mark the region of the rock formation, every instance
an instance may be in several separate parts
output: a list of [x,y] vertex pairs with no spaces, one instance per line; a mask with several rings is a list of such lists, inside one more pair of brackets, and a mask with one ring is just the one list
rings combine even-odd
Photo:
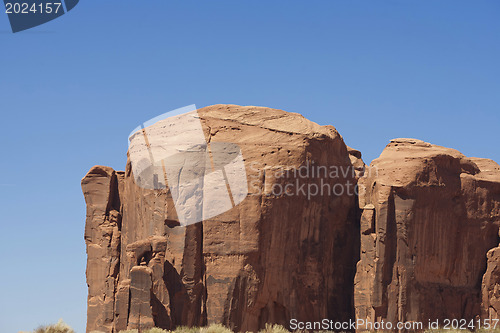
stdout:
[[[493,319],[500,319],[500,248],[498,246],[488,251],[487,256],[487,269],[483,277],[482,284],[482,305],[481,303],[482,318]],[[498,220],[500,217],[500,213],[498,204],[500,201],[500,166],[491,160],[481,159],[474,159],[481,171],[482,186],[478,186],[478,190],[485,194],[488,190],[490,198],[480,203],[479,209],[483,211],[486,216],[489,214],[490,218]]]
[[[354,318],[353,281],[359,249],[358,209],[354,188],[357,176],[361,171],[356,151],[347,148],[338,132],[331,126],[320,126],[307,120],[300,115],[267,108],[217,105],[197,110],[208,143],[229,142],[239,146],[245,162],[249,194],[240,204],[219,215],[185,227],[178,225],[171,189],[147,189],[136,185],[130,160],[124,173],[106,167],[94,166],[81,182],[87,205],[87,217],[85,235],[88,256],[87,281],[89,287],[87,331],[98,330],[110,332],[126,329],[152,327],[172,328],[177,325],[202,325],[215,322],[222,323],[236,330],[255,331],[270,323],[280,323],[286,326],[291,318],[313,321],[328,318],[339,321]],[[334,167],[318,177],[310,170]],[[351,158],[357,163],[354,167]]]
[[[227,211],[214,214],[213,208],[224,204],[218,196],[209,204],[196,198],[199,193],[233,190],[228,181],[233,175],[221,171],[227,184],[197,180],[183,187],[182,183],[198,175],[185,168],[188,159],[178,154],[172,159],[179,164],[178,172],[167,171],[163,162],[149,169],[142,165],[144,174],[134,174],[130,154],[140,152],[147,159],[150,142],[131,147],[125,173],[101,166],[93,167],[81,182],[87,206],[85,237],[88,252],[87,281],[89,287],[87,331],[98,330],[109,332],[135,328],[188,326],[221,323],[237,331],[256,331],[269,323],[288,325],[291,318],[304,321],[363,319],[370,322],[395,322],[453,319],[500,319],[500,166],[491,160],[466,157],[458,151],[413,139],[396,139],[391,141],[380,156],[368,167],[363,163],[360,152],[345,145],[343,139],[332,126],[319,126],[296,114],[267,108],[217,105],[199,109],[195,120],[201,122],[202,141],[213,147],[224,142],[236,145],[243,156],[248,192],[243,200],[232,200]],[[183,128],[161,121],[137,133],[182,133]],[[193,222],[196,218],[189,209],[181,211],[178,204],[180,194],[204,218],[198,223],[183,224],[182,217]],[[215,169],[218,164],[213,154],[209,162],[199,158],[192,165]],[[206,149],[203,144],[195,149],[178,149],[198,155]]]
[[487,252],[498,245],[498,231],[500,223],[500,172],[497,164],[490,160],[467,158],[456,150],[441,147],[413,139],[397,139],[391,141],[378,159],[374,160],[359,182],[360,191],[359,202],[363,210],[360,223],[361,239],[361,253],[355,280],[355,299],[356,317],[372,322],[383,320],[395,323],[399,321],[422,321],[426,324],[429,319],[472,319],[481,313],[481,282],[487,265],[486,256],[488,252],[488,269],[484,277],[483,294],[483,313],[490,317],[498,308],[498,287],[500,283],[498,266],[499,248]]

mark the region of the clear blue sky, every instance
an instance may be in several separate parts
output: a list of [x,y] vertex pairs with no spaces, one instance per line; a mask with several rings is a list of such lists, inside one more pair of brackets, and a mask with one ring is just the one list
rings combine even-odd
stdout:
[[218,103],[268,106],[300,113],[317,123],[334,125],[344,137],[347,144],[362,151],[366,162],[376,158],[391,138],[412,137],[457,149],[470,156],[487,157],[500,162],[500,66],[500,1],[418,0],[343,1],[145,0],[84,0],[67,15],[34,29],[12,35],[6,14],[0,13],[0,110],[2,118],[2,162],[0,166],[0,253],[3,259],[0,271],[0,333],[23,331],[63,318],[80,333],[84,332],[86,313],[85,252],[84,239],[85,205],[79,182],[91,166],[99,163],[123,170],[126,161],[127,135],[142,122],[167,111],[193,103],[200,107]]

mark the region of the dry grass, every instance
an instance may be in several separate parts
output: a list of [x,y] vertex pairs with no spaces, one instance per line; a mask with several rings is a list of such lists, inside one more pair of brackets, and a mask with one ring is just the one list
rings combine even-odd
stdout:
[[34,330],[33,333],[75,333],[75,332],[70,326],[65,323],[64,323],[62,319],[61,319],[55,324],[46,326],[42,326]]
[[[140,332],[142,333],[234,333],[230,329],[220,324],[213,324],[206,327],[189,327],[181,326],[172,331],[155,328]],[[291,333],[280,325],[266,325],[266,328],[258,332],[260,333]],[[139,333],[137,329],[132,330],[120,331],[120,333]]]
[[270,324],[266,324],[264,329],[258,332],[261,333],[289,333],[289,331],[287,329],[280,325],[276,324],[272,325]]

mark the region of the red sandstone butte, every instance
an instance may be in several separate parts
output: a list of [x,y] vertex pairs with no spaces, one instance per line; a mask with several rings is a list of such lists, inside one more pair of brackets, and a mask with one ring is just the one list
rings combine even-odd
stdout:
[[[178,225],[175,205],[169,188],[154,190],[142,188],[135,183],[129,158],[125,173],[101,166],[93,167],[81,182],[87,206],[85,237],[87,248],[88,317],[87,331],[117,332],[124,329],[158,327],[170,329],[180,325],[194,326],[221,323],[237,331],[256,331],[269,323],[279,323],[287,327],[291,318],[304,321],[364,319],[373,322],[422,321],[441,319],[500,319],[500,166],[491,160],[467,157],[455,150],[434,145],[415,139],[395,139],[390,142],[379,157],[366,168],[359,151],[346,146],[342,138],[332,126],[320,126],[296,114],[268,108],[215,105],[198,110],[206,141],[238,144],[245,162],[249,194],[239,205],[219,215],[185,227]],[[326,193],[308,197],[300,193],[276,193],[272,188],[296,182],[297,178],[307,185],[325,182],[330,186],[341,185],[346,191],[341,194]],[[294,176],[293,171],[312,165],[337,168],[341,177]],[[360,195],[349,195],[348,187],[358,183]]]
[[483,313],[483,318],[498,317],[500,276],[499,268],[498,231],[500,223],[500,167],[494,162],[486,159],[468,158],[455,150],[412,139],[395,139],[389,143],[379,158],[373,161],[359,182],[360,190],[359,202],[362,209],[361,226],[361,253],[355,280],[355,310],[357,318],[372,321],[425,321],[429,319],[472,319]]
[[[123,173],[101,166],[93,167],[81,182],[87,206],[85,237],[87,248],[88,317],[87,332],[94,330],[113,332],[126,329],[151,327],[172,328],[179,325],[197,326],[212,323],[221,323],[239,331],[256,331],[269,323],[288,325],[289,320],[316,321],[326,318],[343,321],[354,317],[353,288],[355,268],[359,250],[359,237],[357,197],[349,194],[311,196],[310,200],[302,194],[291,195],[272,193],[273,184],[286,184],[295,180],[279,176],[279,170],[294,170],[313,161],[316,165],[335,166],[344,170],[354,170],[343,176],[324,179],[329,185],[355,183],[363,168],[359,152],[349,150],[334,127],[318,125],[297,114],[261,107],[244,107],[232,105],[216,105],[197,110],[208,142],[230,142],[239,145],[245,161],[249,194],[239,205],[215,217],[184,227],[175,225],[176,212],[169,189],[155,190],[141,188],[135,184],[130,162]],[[318,182],[316,177],[299,180],[308,183]]]

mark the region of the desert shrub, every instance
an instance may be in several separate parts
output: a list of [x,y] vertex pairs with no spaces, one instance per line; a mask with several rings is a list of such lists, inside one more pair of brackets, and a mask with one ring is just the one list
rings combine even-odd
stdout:
[[[174,331],[165,330],[157,327],[151,328],[146,330],[142,330],[141,333],[193,333],[200,333],[200,328],[192,327],[180,326]],[[123,330],[118,333],[139,333],[138,329],[131,329],[127,330]]]
[[46,326],[43,326],[36,329],[33,333],[75,333],[75,331],[61,319],[55,324]]
[[201,329],[196,327],[195,327],[180,326],[176,328],[174,332],[177,333],[200,333]]
[[[475,331],[477,333],[500,333],[500,327],[494,327],[496,328],[488,329],[484,329],[482,328]],[[499,326],[498,324],[497,326]]]
[[272,325],[270,324],[266,324],[265,327],[265,329],[259,331],[259,333],[289,333],[289,331],[287,329],[280,325],[276,324]]
[[168,331],[160,328],[155,327],[145,331],[144,333],[169,333],[172,331]]
[[180,333],[200,333],[200,328],[198,327],[191,327],[183,326],[179,326],[175,329],[176,330],[171,332]]
[[220,324],[211,324],[210,326],[201,328],[200,331],[200,333],[232,333],[232,331],[226,327]]

